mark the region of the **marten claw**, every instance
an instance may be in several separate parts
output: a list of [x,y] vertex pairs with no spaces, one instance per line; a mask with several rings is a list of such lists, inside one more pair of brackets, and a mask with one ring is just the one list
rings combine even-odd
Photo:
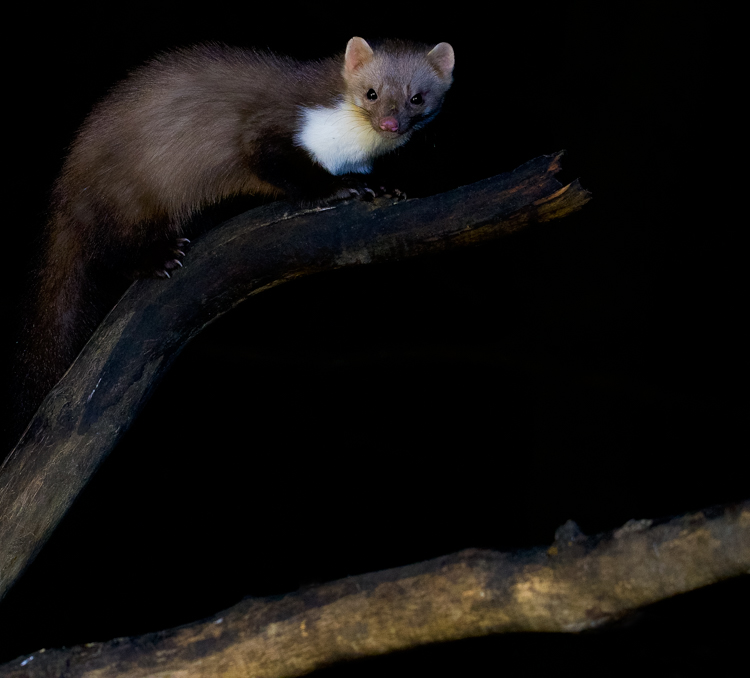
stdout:
[[405,200],[407,197],[405,193],[396,188],[390,190],[383,186],[381,186],[380,189],[382,195],[387,198],[394,198],[398,201]]
[[356,186],[345,186],[338,192],[326,200],[319,202],[324,205],[334,203],[341,200],[356,199],[366,202],[371,202],[383,194],[381,190],[374,190],[368,186],[358,182]]
[[167,278],[171,278],[170,271],[183,267],[182,259],[186,256],[182,248],[191,241],[186,238],[180,237],[163,244],[153,246],[150,259],[153,264],[153,268],[146,268],[136,270],[131,274],[133,278],[151,277],[155,277],[163,279]]
[[374,190],[367,186],[359,186],[361,187],[353,188],[349,189],[352,197],[367,202],[372,202],[378,195]]

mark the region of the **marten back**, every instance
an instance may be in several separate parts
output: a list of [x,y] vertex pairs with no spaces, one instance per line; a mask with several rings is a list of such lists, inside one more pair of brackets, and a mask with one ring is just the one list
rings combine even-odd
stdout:
[[280,195],[279,188],[261,180],[253,170],[253,156],[263,153],[263,139],[293,134],[300,106],[329,106],[344,89],[340,66],[334,59],[314,64],[314,68],[286,58],[212,46],[165,54],[145,65],[120,84],[91,113],[77,135],[55,189],[55,209],[83,201],[105,212],[112,212],[121,227],[153,220],[184,221],[202,206],[240,193]]

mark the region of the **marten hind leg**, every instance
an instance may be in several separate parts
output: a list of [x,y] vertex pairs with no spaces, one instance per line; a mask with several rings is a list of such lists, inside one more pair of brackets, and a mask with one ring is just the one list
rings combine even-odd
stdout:
[[141,242],[129,253],[126,272],[128,277],[132,279],[147,278],[170,278],[172,272],[182,267],[187,247],[191,241],[187,238],[182,236],[182,229],[173,226],[167,227],[152,227],[148,229],[152,237],[142,237]]
[[172,272],[183,266],[183,261],[187,247],[191,241],[184,237],[176,237],[161,242],[155,243],[150,247],[145,248],[141,251],[142,255],[130,274],[133,279],[154,277],[161,278],[170,278]]

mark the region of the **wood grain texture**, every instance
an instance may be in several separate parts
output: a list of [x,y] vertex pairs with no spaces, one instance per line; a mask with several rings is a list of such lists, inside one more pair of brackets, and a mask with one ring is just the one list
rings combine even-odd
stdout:
[[220,675],[229,678],[268,678],[300,676],[338,661],[376,655],[432,643],[505,632],[574,632],[598,627],[644,605],[750,571],[750,501],[687,515],[656,525],[650,520],[630,521],[617,530],[593,537],[584,536],[571,521],[559,528],[552,546],[516,553],[468,550],[412,565],[347,578],[279,598],[255,599],[249,598],[205,621],[151,634],[24,656],[0,667],[0,678],[37,678],[63,675],[70,678],[155,678],[160,677],[201,678]]

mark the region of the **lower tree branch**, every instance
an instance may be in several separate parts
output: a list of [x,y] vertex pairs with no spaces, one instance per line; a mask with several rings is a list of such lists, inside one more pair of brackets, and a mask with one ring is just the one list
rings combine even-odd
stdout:
[[750,501],[684,516],[656,525],[650,520],[632,521],[611,533],[586,538],[570,520],[558,530],[552,546],[517,554],[472,549],[413,565],[348,578],[280,598],[247,599],[207,620],[170,630],[26,656],[0,667],[1,678],[33,678],[47,676],[137,678],[173,675],[188,678],[222,675],[227,678],[300,676],[337,661],[382,654],[430,643],[498,633],[526,631],[575,632],[600,626],[642,606],[750,571]]

